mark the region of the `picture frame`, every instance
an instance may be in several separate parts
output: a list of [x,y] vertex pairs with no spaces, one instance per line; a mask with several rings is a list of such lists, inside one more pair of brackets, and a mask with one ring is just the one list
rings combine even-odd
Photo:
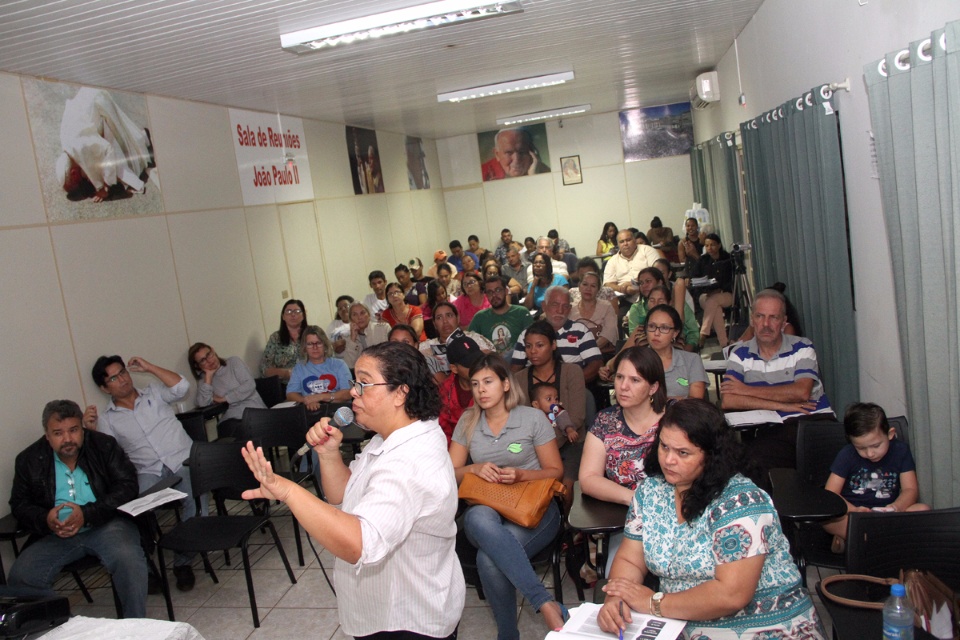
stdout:
[[561,174],[564,187],[565,186],[580,184],[583,182],[583,178],[581,168],[580,155],[560,157],[561,165]]

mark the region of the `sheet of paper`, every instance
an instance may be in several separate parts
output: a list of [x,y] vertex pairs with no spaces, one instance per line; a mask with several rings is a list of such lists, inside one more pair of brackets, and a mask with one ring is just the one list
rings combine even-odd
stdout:
[[172,488],[168,488],[133,500],[118,507],[118,509],[134,517],[146,512],[161,505],[186,498],[188,494]]
[[783,421],[779,414],[775,411],[769,410],[753,410],[747,411],[729,412],[725,413],[725,418],[728,425],[732,427],[755,425],[760,425],[770,423],[782,423]]
[[[615,636],[600,629],[597,620],[597,615],[602,605],[592,603],[585,603],[571,611],[571,617],[564,626],[562,631],[556,631],[548,633],[545,640],[610,640]],[[643,640],[673,640],[680,635],[685,625],[684,621],[656,617],[632,612],[633,622],[628,625],[623,635],[624,639],[635,640],[642,637]]]

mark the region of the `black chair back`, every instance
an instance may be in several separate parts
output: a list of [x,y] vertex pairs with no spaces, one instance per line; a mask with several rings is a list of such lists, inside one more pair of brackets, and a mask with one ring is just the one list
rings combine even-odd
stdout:
[[843,423],[832,420],[802,420],[798,423],[797,446],[797,471],[801,480],[810,485],[820,487],[824,486],[830,474],[830,468],[838,453],[847,443]]
[[255,379],[256,390],[267,407],[271,407],[282,402],[286,401],[286,397],[285,390],[278,376],[269,376]]
[[277,447],[286,447],[294,453],[304,442],[305,434],[308,429],[307,424],[305,406],[299,403],[292,407],[269,409],[247,408],[244,412],[240,428],[237,433],[237,438],[243,442],[250,440],[259,441],[260,445],[265,449]]
[[960,589],[960,508],[938,510],[895,513],[876,513],[854,512],[848,514],[847,572],[872,575],[880,577],[898,577],[900,569],[921,569],[930,571],[956,592]]
[[909,446],[910,445],[909,438],[909,426],[907,418],[904,416],[897,416],[895,417],[888,417],[888,422],[891,427],[895,429],[897,436],[897,438]]
[[176,415],[187,435],[195,442],[206,442],[209,440],[206,429],[206,422],[201,411],[190,411]]
[[223,489],[240,491],[259,487],[259,483],[255,478],[244,460],[240,450],[244,447],[245,442],[196,442],[192,445],[189,463],[192,489],[195,497],[205,493]]

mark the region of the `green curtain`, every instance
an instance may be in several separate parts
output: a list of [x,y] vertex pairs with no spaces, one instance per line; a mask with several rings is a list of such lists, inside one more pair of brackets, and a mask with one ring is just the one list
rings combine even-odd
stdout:
[[832,92],[824,85],[755,118],[741,124],[748,215],[753,249],[752,257],[757,287],[766,287],[778,281],[787,284],[786,294],[801,314],[803,333],[814,342],[824,385],[833,408],[841,415],[846,405],[859,399],[858,362],[840,138]]
[[710,220],[714,225],[725,247],[728,251],[732,244],[746,242],[743,231],[742,212],[740,196],[740,183],[734,132],[725,132],[708,141],[695,146],[691,151],[691,165],[695,201],[700,202],[710,215]]
[[911,434],[910,442],[916,462],[922,500],[937,507],[960,505],[960,466],[956,457],[960,449],[960,354],[958,347],[958,315],[957,280],[960,273],[956,252],[960,231],[960,121],[960,20],[933,32],[931,36],[865,66],[864,77],[867,85],[884,216],[893,265],[896,306]]

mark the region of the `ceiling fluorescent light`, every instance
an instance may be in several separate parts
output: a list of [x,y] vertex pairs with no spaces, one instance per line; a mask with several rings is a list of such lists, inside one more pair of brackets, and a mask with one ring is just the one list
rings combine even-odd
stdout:
[[525,90],[540,88],[561,84],[574,79],[574,72],[558,73],[534,77],[460,90],[438,94],[438,102],[456,102]]
[[586,104],[561,108],[506,117],[497,120],[497,125],[515,125],[535,121],[561,117],[583,113],[591,110],[591,104]]
[[281,47],[291,52],[304,53],[327,47],[378,38],[384,36],[475,20],[522,12],[522,6],[518,0],[442,0],[429,3],[289,33],[281,34]]

